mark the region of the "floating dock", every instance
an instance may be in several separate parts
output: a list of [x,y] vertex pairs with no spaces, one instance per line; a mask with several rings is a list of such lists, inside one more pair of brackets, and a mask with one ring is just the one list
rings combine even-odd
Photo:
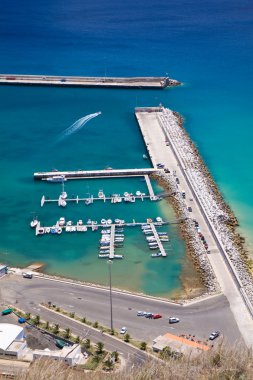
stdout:
[[149,193],[150,200],[157,200],[157,196],[155,196],[152,185],[151,186],[151,182],[150,179],[148,175],[144,175],[147,186]]
[[57,176],[63,176],[68,179],[77,179],[94,178],[119,177],[140,176],[149,175],[158,171],[163,171],[163,169],[149,168],[142,168],[138,169],[114,169],[96,170],[88,171],[84,170],[70,171],[61,171],[39,172],[34,172],[34,180],[46,180],[47,178],[51,178]]
[[162,255],[162,257],[166,257],[167,255],[165,251],[162,243],[158,234],[155,226],[154,223],[150,223],[150,227],[151,227],[153,233],[158,245],[160,251]]
[[62,76],[40,75],[4,74],[0,74],[0,85],[23,85],[46,86],[78,87],[92,87],[127,88],[152,88],[163,89],[167,87],[173,87],[182,84],[178,81],[167,77],[97,77],[71,76]]
[[115,224],[112,224],[111,227],[110,242],[110,248],[109,259],[113,259],[114,257],[114,248],[115,232]]

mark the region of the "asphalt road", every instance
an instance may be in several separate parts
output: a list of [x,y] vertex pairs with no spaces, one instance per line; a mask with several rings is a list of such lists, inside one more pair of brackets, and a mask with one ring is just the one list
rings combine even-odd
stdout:
[[[159,300],[146,298],[118,292],[113,292],[113,320],[114,328],[118,330],[123,326],[127,327],[129,333],[133,338],[150,343],[159,335],[169,332],[178,335],[183,333],[195,335],[196,339],[205,340],[213,330],[220,330],[225,341],[231,344],[242,342],[241,336],[227,300],[225,296],[221,295],[186,306],[177,305]],[[2,302],[15,304],[26,311],[37,314],[53,323],[59,323],[62,327],[69,326],[76,335],[86,334],[86,328],[76,324],[70,325],[71,321],[67,322],[49,311],[42,309],[38,304],[49,301],[66,310],[74,312],[81,317],[85,316],[89,321],[96,321],[105,326],[110,327],[110,315],[109,290],[49,280],[39,278],[25,279],[18,275],[9,275],[0,280],[0,298]],[[161,314],[163,318],[156,320],[151,320],[135,315],[140,310]],[[168,316],[174,316],[180,318],[180,322],[171,326],[168,322]],[[102,334],[98,332],[94,338],[101,340]]]

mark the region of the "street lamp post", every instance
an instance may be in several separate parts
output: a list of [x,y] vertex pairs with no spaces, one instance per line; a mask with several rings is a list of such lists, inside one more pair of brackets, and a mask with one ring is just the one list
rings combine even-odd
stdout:
[[113,332],[113,320],[112,303],[112,297],[111,280],[111,270],[112,260],[108,260],[109,270],[109,279],[110,295],[110,311],[111,327],[111,332]]

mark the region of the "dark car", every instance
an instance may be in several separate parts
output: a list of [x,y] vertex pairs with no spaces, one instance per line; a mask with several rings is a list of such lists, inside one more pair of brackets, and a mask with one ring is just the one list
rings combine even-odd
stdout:
[[209,340],[213,340],[220,336],[220,332],[218,331],[214,331],[216,332],[211,333],[209,337]]
[[148,313],[144,316],[147,318],[151,319],[153,317],[153,313]]

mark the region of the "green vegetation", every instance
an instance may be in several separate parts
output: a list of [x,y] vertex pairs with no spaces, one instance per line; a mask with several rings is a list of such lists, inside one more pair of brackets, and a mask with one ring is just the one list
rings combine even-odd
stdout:
[[145,342],[141,342],[140,347],[140,349],[146,351],[147,347],[147,343]]

